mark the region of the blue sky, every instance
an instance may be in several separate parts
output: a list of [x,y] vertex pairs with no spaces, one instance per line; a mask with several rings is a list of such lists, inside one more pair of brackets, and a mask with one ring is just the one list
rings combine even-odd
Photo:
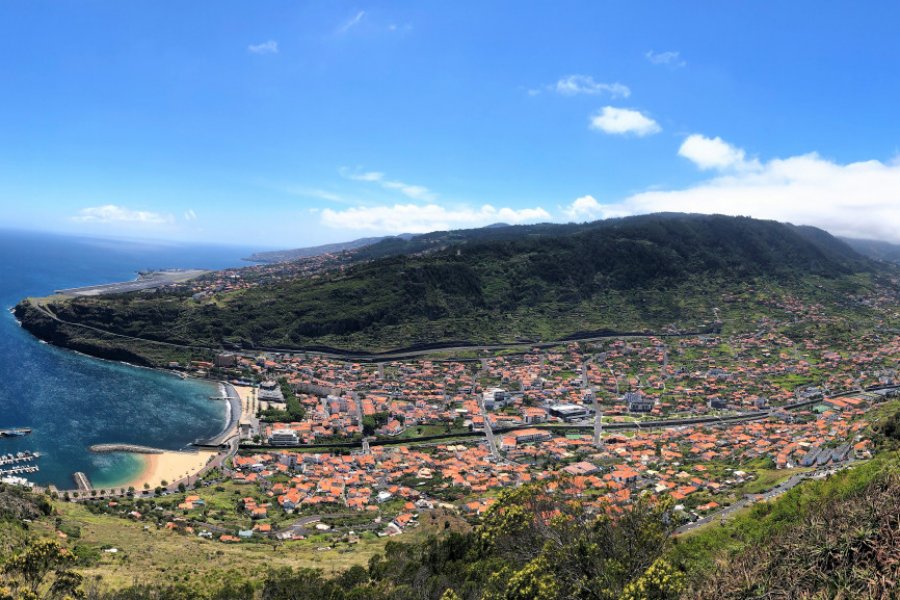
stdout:
[[897,3],[735,2],[184,2],[180,1],[0,2],[0,197],[6,226],[86,234],[276,246],[301,246],[378,234],[478,226],[496,222],[571,221],[664,210],[742,214],[818,225],[840,234],[900,240],[900,119],[896,118],[900,89]]

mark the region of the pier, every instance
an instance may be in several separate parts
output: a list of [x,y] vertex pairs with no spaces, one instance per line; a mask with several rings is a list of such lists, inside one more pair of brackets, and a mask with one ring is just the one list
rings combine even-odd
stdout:
[[156,448],[130,444],[97,444],[89,447],[90,452],[101,453],[124,452],[144,454],[161,454],[165,452],[164,450]]
[[0,456],[0,466],[2,466],[24,462],[28,462],[40,458],[41,454],[36,452],[34,453],[27,451],[21,452],[14,455],[10,454],[7,454]]
[[0,477],[17,476],[24,474],[31,474],[39,471],[39,467],[36,465],[21,465],[5,469],[0,469]]
[[15,454],[7,454],[0,456],[0,478],[12,478],[21,477],[22,475],[35,473],[39,471],[39,466],[30,463],[41,457],[40,453],[27,451],[23,451]]
[[85,492],[89,491],[93,489],[91,483],[85,473],[81,472],[75,472],[73,476],[76,486],[79,491]]

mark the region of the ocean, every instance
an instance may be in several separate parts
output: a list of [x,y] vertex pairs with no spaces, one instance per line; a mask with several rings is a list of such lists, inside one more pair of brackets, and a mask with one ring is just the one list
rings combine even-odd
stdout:
[[26,450],[41,452],[39,471],[26,477],[37,484],[53,484],[62,489],[74,489],[72,474],[78,470],[87,474],[96,489],[115,486],[136,476],[144,463],[137,457],[125,453],[95,454],[88,451],[89,446],[100,443],[130,443],[179,450],[194,440],[216,434],[225,426],[226,403],[207,399],[219,393],[215,383],[182,379],[174,375],[93,358],[41,343],[20,327],[8,310],[24,297],[47,295],[58,289],[134,279],[138,270],[172,268],[198,268],[215,269],[245,264],[240,259],[259,249],[167,243],[134,242],[74,237],[40,233],[0,230],[0,341],[0,428],[31,427],[34,433],[22,438],[0,438],[0,455]]

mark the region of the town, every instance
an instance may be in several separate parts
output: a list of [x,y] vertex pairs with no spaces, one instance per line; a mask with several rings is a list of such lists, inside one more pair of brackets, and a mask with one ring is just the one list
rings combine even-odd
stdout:
[[[900,336],[864,334],[847,351],[813,340],[794,342],[771,326],[752,334],[616,338],[566,343],[553,347],[490,352],[474,349],[453,356],[433,355],[400,360],[350,361],[309,353],[220,353],[212,360],[178,366],[200,376],[228,382],[244,402],[238,429],[240,444],[223,464],[184,484],[88,502],[94,510],[155,522],[157,526],[232,543],[256,540],[357,540],[360,535],[393,536],[415,527],[425,515],[446,515],[474,524],[502,489],[542,480],[594,512],[619,513],[642,494],[670,496],[683,530],[777,494],[808,477],[818,477],[872,456],[871,419],[881,404],[897,394]],[[793,310],[815,320],[816,307],[790,306]]]

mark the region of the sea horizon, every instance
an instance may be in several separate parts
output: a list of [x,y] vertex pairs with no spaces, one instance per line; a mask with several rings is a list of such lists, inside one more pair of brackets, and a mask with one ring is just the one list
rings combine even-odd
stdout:
[[134,279],[141,270],[172,268],[216,269],[249,264],[241,260],[257,248],[159,242],[131,241],[5,229],[0,229],[0,281],[0,302],[4,309],[0,318],[0,393],[0,428],[29,427],[34,431],[25,437],[0,439],[0,455],[24,451],[41,452],[37,473],[27,475],[28,480],[40,485],[54,485],[61,489],[74,489],[73,472],[85,472],[96,489],[118,487],[137,477],[146,464],[141,456],[125,453],[96,454],[89,451],[89,445],[105,443],[130,443],[172,450],[184,449],[193,441],[220,433],[227,417],[227,403],[208,400],[217,394],[215,381],[184,379],[163,371],[101,359],[42,343],[20,327],[9,309],[24,297],[47,295],[58,289]]

